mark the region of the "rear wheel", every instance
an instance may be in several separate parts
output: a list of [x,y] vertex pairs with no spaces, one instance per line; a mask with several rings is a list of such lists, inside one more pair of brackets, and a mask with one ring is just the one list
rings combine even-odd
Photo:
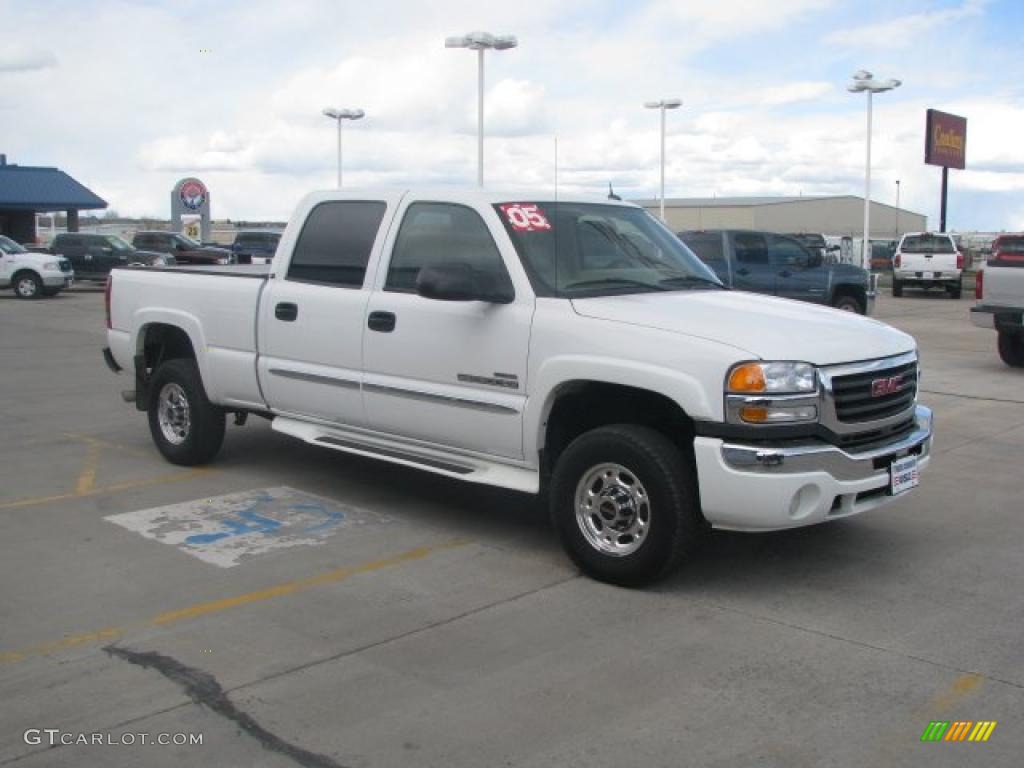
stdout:
[[41,279],[34,272],[21,272],[14,276],[13,283],[15,293],[18,298],[30,300],[40,298],[43,294],[43,285]]
[[703,532],[704,524],[700,515],[692,457],[687,457],[665,436],[651,428],[635,425],[615,425],[597,428],[575,439],[559,457],[552,479],[550,502],[554,524],[569,556],[584,573],[596,579],[625,586],[641,586],[666,576],[681,562]]
[[1003,362],[1009,366],[1014,367],[1024,367],[1024,335],[1020,334],[1014,334],[1001,330],[998,334],[998,349],[999,355]]
[[902,297],[903,293],[903,283],[899,280],[894,277],[892,283],[892,293],[893,297]]
[[212,404],[207,398],[195,360],[182,358],[165,362],[155,372],[149,390],[148,419],[153,440],[166,459],[175,464],[188,466],[206,463],[214,457],[222,445],[225,429],[225,416],[223,411]]
[[962,293],[962,278],[961,281],[948,285],[946,289],[950,297],[955,300],[960,300]]

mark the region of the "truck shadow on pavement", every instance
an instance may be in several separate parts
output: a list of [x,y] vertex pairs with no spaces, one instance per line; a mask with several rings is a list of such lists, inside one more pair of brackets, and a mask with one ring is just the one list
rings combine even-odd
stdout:
[[[225,449],[216,464],[222,470],[237,470],[258,475],[265,485],[282,484],[388,515],[410,525],[434,528],[509,552],[520,550],[557,568],[573,569],[551,526],[546,504],[538,497],[455,480],[388,463],[330,451],[300,443],[262,427],[229,430]],[[752,593],[773,592],[790,588],[824,588],[851,579],[884,583],[892,577],[893,562],[908,568],[907,547],[914,547],[893,525],[873,522],[873,515],[888,519],[893,513],[884,509],[855,518],[768,534],[708,531],[690,560],[674,575],[652,588],[659,592],[727,592],[739,588]]]

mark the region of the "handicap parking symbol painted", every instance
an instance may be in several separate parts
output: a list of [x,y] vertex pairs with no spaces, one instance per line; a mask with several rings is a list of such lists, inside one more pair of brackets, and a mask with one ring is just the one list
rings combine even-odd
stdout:
[[222,567],[232,567],[254,556],[282,549],[320,544],[329,536],[347,527],[386,522],[386,517],[282,486],[237,493],[109,516],[104,519],[148,538],[177,547],[201,560]]

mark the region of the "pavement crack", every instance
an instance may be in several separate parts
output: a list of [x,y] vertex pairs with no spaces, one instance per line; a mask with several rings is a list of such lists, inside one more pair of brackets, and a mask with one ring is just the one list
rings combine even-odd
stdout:
[[102,648],[107,654],[144,668],[156,670],[169,680],[180,686],[192,701],[235,723],[240,729],[254,738],[266,749],[286,756],[305,768],[345,768],[327,756],[303,749],[283,740],[263,727],[252,717],[235,706],[214,676],[207,672],[186,665],[171,657],[155,652],[139,652],[115,646],[107,646]]
[[959,393],[921,388],[919,391],[923,393],[932,394],[982,402],[992,402],[1010,404],[1019,404],[1024,405],[1024,401],[1020,400],[1004,398],[991,397],[970,395]]

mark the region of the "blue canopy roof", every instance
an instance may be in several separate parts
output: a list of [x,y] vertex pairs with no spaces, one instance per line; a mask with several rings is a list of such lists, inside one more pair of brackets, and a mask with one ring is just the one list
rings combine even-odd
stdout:
[[0,209],[45,211],[102,209],[107,207],[107,202],[59,169],[51,167],[38,167],[0,164]]

